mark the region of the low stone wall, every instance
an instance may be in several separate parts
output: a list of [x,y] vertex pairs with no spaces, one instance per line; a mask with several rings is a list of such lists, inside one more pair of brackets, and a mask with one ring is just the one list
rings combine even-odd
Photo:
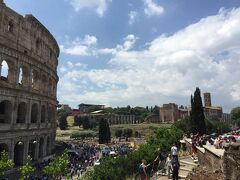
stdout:
[[240,144],[238,143],[239,144],[234,144],[230,145],[229,149],[225,151],[223,160],[224,160],[223,166],[224,178],[226,180],[238,180],[240,177]]
[[[214,149],[214,147],[203,146],[203,148],[199,147],[197,147],[197,151],[198,161],[201,166],[203,166],[207,167],[208,170],[213,172],[218,170],[219,171],[223,171],[223,165],[222,167],[223,161],[222,154],[223,150],[218,150]],[[191,153],[192,143],[190,139],[185,139],[186,145],[187,150]],[[218,152],[213,152],[216,151]]]

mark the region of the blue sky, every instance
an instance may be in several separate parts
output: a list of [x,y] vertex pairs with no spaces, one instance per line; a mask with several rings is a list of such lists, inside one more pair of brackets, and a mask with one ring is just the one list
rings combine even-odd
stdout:
[[208,91],[212,93],[212,100],[214,105],[223,105],[225,113],[240,103],[240,68],[240,0],[234,0],[116,0],[5,0],[6,5],[21,14],[32,14],[46,26],[58,41],[61,51],[59,62],[58,72],[60,79],[58,86],[58,100],[62,103],[69,104],[73,107],[81,103],[99,103],[114,106],[138,105],[143,106],[160,105],[164,103],[174,102],[180,105],[189,105],[190,97],[197,85],[203,92]]

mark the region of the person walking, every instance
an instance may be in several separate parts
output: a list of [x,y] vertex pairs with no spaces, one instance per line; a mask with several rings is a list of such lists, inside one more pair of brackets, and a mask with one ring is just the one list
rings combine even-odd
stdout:
[[174,180],[178,180],[179,170],[180,164],[178,158],[178,156],[173,156],[171,161],[172,169],[172,179]]
[[147,167],[151,164],[145,165],[147,164],[146,160],[143,159],[142,161],[142,165],[141,163],[139,169],[139,175],[140,173],[141,180],[148,180],[147,171]]

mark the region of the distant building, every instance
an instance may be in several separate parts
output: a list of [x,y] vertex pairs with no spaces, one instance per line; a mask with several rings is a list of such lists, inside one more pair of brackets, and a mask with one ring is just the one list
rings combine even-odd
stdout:
[[135,115],[119,115],[114,114],[110,115],[106,115],[106,117],[108,120],[110,124],[110,125],[115,124],[136,124],[140,123],[137,119]]
[[177,105],[174,103],[170,103],[168,104],[163,104],[162,108],[161,106],[160,109],[160,119],[162,123],[173,123],[180,117],[179,114],[178,105]]
[[212,106],[211,101],[211,94],[207,92],[208,93],[204,93],[204,103],[205,105],[204,110],[204,114],[206,118],[211,119],[218,120],[222,120],[223,116],[223,111],[221,106]]
[[209,92],[205,92],[207,93],[204,93],[204,101],[205,107],[211,107],[212,106],[211,103],[211,94]]
[[[173,123],[180,119],[187,117],[189,117],[191,112],[191,107],[184,107],[182,106],[178,107],[178,105],[174,103],[170,103],[168,104],[163,104],[162,108],[161,106],[160,109],[160,115],[159,119],[161,123]],[[210,119],[227,121],[231,118],[226,114],[224,114],[221,106],[212,106],[211,99],[211,94],[207,92],[208,93],[204,93],[204,114],[206,118]]]
[[66,112],[71,113],[71,107],[69,105],[65,104],[60,104],[59,107],[59,109],[65,110]]
[[222,120],[222,121],[227,123],[230,122],[231,118],[229,113],[223,113]]
[[79,111],[82,113],[90,113],[94,111],[101,110],[103,110],[105,106],[103,105],[97,105],[91,104],[87,104],[81,103],[83,104],[79,104]]
[[80,116],[81,114],[80,110],[78,109],[72,109],[71,112],[71,116]]

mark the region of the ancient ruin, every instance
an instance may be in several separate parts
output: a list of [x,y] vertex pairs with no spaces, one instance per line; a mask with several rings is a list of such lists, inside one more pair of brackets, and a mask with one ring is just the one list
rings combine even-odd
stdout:
[[4,150],[9,152],[10,158],[13,159],[16,166],[26,163],[27,154],[31,156],[33,160],[38,161],[51,154],[55,144],[56,124],[56,109],[57,105],[56,90],[58,80],[57,71],[59,48],[57,43],[52,35],[34,16],[30,15],[22,16],[6,6],[2,0],[0,0],[0,151]]

